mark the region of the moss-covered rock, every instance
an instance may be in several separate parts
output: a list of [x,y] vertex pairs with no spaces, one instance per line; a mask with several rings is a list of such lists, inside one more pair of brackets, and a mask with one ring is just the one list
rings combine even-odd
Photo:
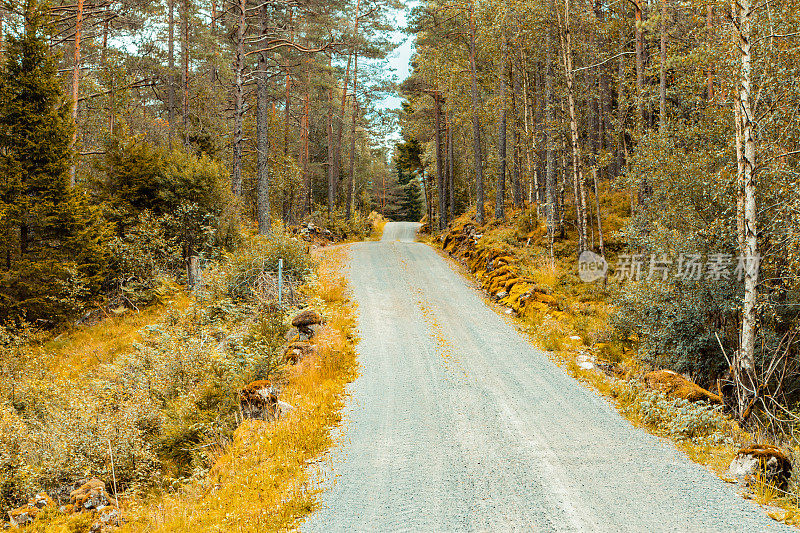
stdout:
[[644,378],[645,383],[649,388],[663,392],[670,396],[683,399],[694,402],[697,401],[704,401],[714,404],[723,404],[722,399],[717,395],[709,391],[690,381],[681,375],[670,370],[658,370],[646,374]]

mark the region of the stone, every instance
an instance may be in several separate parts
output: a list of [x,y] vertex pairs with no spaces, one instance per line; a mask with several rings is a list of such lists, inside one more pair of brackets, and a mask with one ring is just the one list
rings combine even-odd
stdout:
[[584,370],[591,370],[595,368],[595,365],[590,355],[582,354],[576,357],[576,363],[578,367]]
[[649,388],[660,391],[670,396],[687,400],[692,402],[701,401],[705,401],[712,404],[722,404],[723,402],[721,397],[695,384],[676,372],[669,370],[658,370],[646,374],[644,378],[645,383]]
[[317,350],[315,346],[306,341],[295,341],[290,343],[284,352],[284,356],[287,361],[292,364],[295,364],[304,358],[315,354]]
[[116,507],[112,506],[107,506],[98,510],[98,514],[100,523],[105,526],[108,525],[118,525],[119,521],[119,511]]
[[295,407],[288,403],[280,400],[277,403],[277,407],[276,418],[279,418],[295,409]]
[[278,401],[279,392],[269,380],[258,380],[249,384],[240,391],[239,396],[242,413],[245,418],[267,420],[273,420],[279,415],[278,406]]
[[318,312],[312,309],[306,309],[294,317],[292,321],[292,326],[297,327],[299,332],[309,338],[313,335],[314,332],[311,326],[317,325],[321,323],[321,317]]
[[27,525],[34,521],[39,512],[39,510],[26,504],[9,512],[11,527],[19,528]]
[[727,476],[736,479],[738,483],[748,485],[759,482],[770,484],[783,490],[787,488],[789,478],[792,471],[792,464],[786,455],[776,446],[765,444],[750,444],[740,449],[728,469]]
[[70,493],[70,503],[74,512],[80,512],[84,510],[95,510],[110,505],[117,505],[116,500],[109,495],[106,491],[105,483],[96,478],[93,478]]
[[50,496],[44,492],[40,492],[28,500],[28,503],[9,512],[11,527],[23,527],[34,521],[41,510],[47,507],[56,505]]

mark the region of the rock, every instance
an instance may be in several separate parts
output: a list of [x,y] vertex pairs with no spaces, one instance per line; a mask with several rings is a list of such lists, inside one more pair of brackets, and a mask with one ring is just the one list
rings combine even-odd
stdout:
[[112,506],[106,506],[98,510],[99,521],[103,526],[114,525],[118,525],[120,520],[119,519],[119,511],[116,507]]
[[290,412],[296,408],[289,403],[279,400],[277,404],[277,414],[276,419]]
[[589,370],[594,369],[595,365],[590,355],[582,354],[576,357],[576,363],[578,367],[584,370]]
[[11,527],[19,528],[27,525],[34,521],[39,512],[39,510],[26,504],[25,505],[13,510],[9,514]]
[[504,290],[500,290],[495,296],[498,300],[502,299],[508,296],[508,292]]
[[32,505],[39,509],[49,506],[55,506],[55,503],[51,497],[45,492],[40,492],[30,499],[28,503],[30,505]]
[[309,338],[313,335],[314,332],[311,326],[317,325],[321,323],[321,317],[318,312],[312,309],[307,309],[296,315],[292,321],[292,325],[298,328],[299,332]]
[[272,420],[277,418],[279,414],[278,407],[278,401],[279,392],[269,380],[258,380],[249,384],[240,391],[239,396],[243,414],[245,418],[268,420]]
[[651,372],[645,375],[644,379],[645,383],[649,388],[663,392],[670,396],[683,399],[694,402],[697,401],[705,401],[712,404],[723,404],[722,399],[717,395],[699,386],[673,371],[669,370],[661,370]]
[[316,354],[316,347],[308,342],[304,341],[296,341],[289,344],[289,345],[284,352],[284,356],[287,361],[292,364],[295,364],[304,358]]
[[787,488],[788,480],[791,475],[792,467],[791,462],[783,452],[776,446],[764,444],[751,444],[740,449],[729,467],[727,475],[741,484],[749,485],[755,482],[764,482],[775,486],[783,490]]
[[55,503],[49,495],[44,492],[40,492],[28,500],[28,503],[9,512],[11,527],[23,527],[34,521],[41,510],[49,506],[55,506]]
[[106,492],[105,483],[95,477],[74,490],[70,494],[70,502],[73,512],[80,512],[84,510],[94,510],[111,505],[117,506],[117,501]]

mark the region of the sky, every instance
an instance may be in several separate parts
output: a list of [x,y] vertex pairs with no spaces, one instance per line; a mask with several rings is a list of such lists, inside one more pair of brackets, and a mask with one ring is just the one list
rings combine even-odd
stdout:
[[[407,24],[407,16],[411,9],[417,4],[416,0],[405,1],[405,9],[395,11],[396,31],[392,32],[391,37],[393,42],[399,44],[392,54],[384,60],[375,63],[388,75],[393,75],[399,85],[410,75],[410,61],[414,51],[414,37],[407,34],[403,31]],[[386,110],[399,109],[402,101],[398,94],[391,94],[381,101],[374,104],[378,110]],[[402,139],[398,128],[384,138],[383,143],[391,145]]]
[[[413,36],[409,35],[402,31],[395,31],[392,38],[395,43],[403,43],[387,58],[386,65],[387,70],[393,71],[397,78],[398,84],[407,78],[410,73],[410,60],[414,50]],[[413,7],[414,2],[407,2],[406,10],[398,10],[396,13],[396,28],[402,29],[406,27],[408,11]],[[399,108],[401,100],[398,95],[392,95],[382,101],[377,107],[386,109]]]

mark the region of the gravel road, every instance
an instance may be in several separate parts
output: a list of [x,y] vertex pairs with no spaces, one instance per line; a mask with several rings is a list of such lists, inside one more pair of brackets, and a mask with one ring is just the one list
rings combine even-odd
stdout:
[[481,296],[432,249],[413,240],[418,224],[388,223],[382,241],[352,245],[349,279],[359,310],[361,376],[352,384],[338,443],[323,467],[322,507],[302,525],[306,531],[431,531],[743,532],[796,531],[770,520],[753,502],[744,500],[715,476],[683,457],[672,445],[630,425],[606,401],[571,378],[486,305]]

